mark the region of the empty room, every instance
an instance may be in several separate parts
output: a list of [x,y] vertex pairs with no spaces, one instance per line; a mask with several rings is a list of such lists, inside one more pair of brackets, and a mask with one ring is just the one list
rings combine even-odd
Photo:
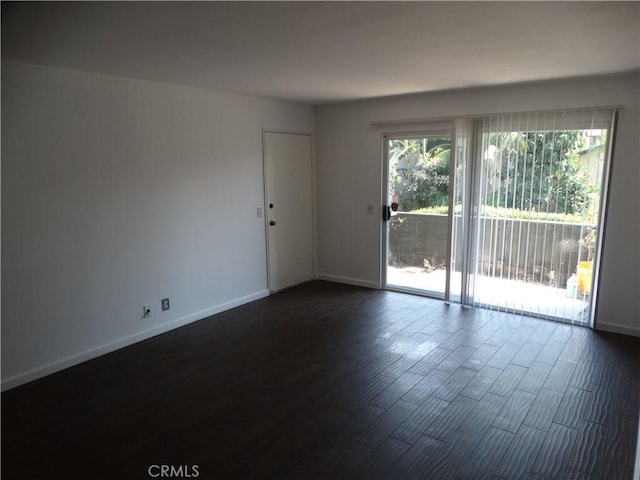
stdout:
[[4,479],[96,478],[538,480],[639,479],[640,342],[640,2],[384,2],[53,2],[2,2],[1,137],[1,286],[1,472]]

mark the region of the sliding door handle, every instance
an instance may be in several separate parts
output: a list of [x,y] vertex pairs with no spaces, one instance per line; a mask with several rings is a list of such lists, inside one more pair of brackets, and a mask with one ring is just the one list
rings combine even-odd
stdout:
[[270,227],[271,226],[275,226],[276,224],[276,222],[272,220],[272,221],[269,222]]
[[382,218],[385,222],[390,220],[391,216],[391,207],[387,205],[383,205],[382,210]]

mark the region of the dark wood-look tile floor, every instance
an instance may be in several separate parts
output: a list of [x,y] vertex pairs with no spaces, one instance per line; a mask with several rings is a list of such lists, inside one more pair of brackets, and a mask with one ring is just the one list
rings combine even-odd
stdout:
[[321,282],[314,282],[223,313],[2,393],[2,479],[92,478],[143,479],[162,473],[152,465],[170,465],[185,478],[197,478],[358,479],[632,479],[640,399],[640,339],[480,309],[467,310],[422,297]]

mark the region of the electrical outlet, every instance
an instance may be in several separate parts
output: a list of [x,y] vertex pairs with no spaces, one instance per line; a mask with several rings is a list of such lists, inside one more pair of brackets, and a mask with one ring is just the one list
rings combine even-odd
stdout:
[[165,311],[170,309],[170,302],[169,298],[165,298],[161,300],[162,311]]
[[151,318],[152,314],[152,309],[151,305],[145,305],[144,304],[143,309],[142,319],[147,319]]

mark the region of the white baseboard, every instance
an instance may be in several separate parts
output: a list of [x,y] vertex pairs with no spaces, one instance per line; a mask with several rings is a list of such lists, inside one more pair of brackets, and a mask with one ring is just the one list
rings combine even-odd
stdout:
[[631,336],[640,337],[640,328],[634,328],[627,325],[623,325],[615,323],[600,322],[596,322],[595,330],[600,330],[614,333],[618,333],[627,335]]
[[191,314],[134,334],[49,363],[2,380],[0,390],[4,391],[57,372],[92,359],[119,349],[164,333],[241,305],[269,296],[269,290],[263,290],[207,309],[202,311]]
[[379,283],[355,278],[347,277],[325,274],[318,274],[317,277],[318,280],[323,280],[338,283],[346,284],[368,288],[375,289],[379,289],[381,288]]

